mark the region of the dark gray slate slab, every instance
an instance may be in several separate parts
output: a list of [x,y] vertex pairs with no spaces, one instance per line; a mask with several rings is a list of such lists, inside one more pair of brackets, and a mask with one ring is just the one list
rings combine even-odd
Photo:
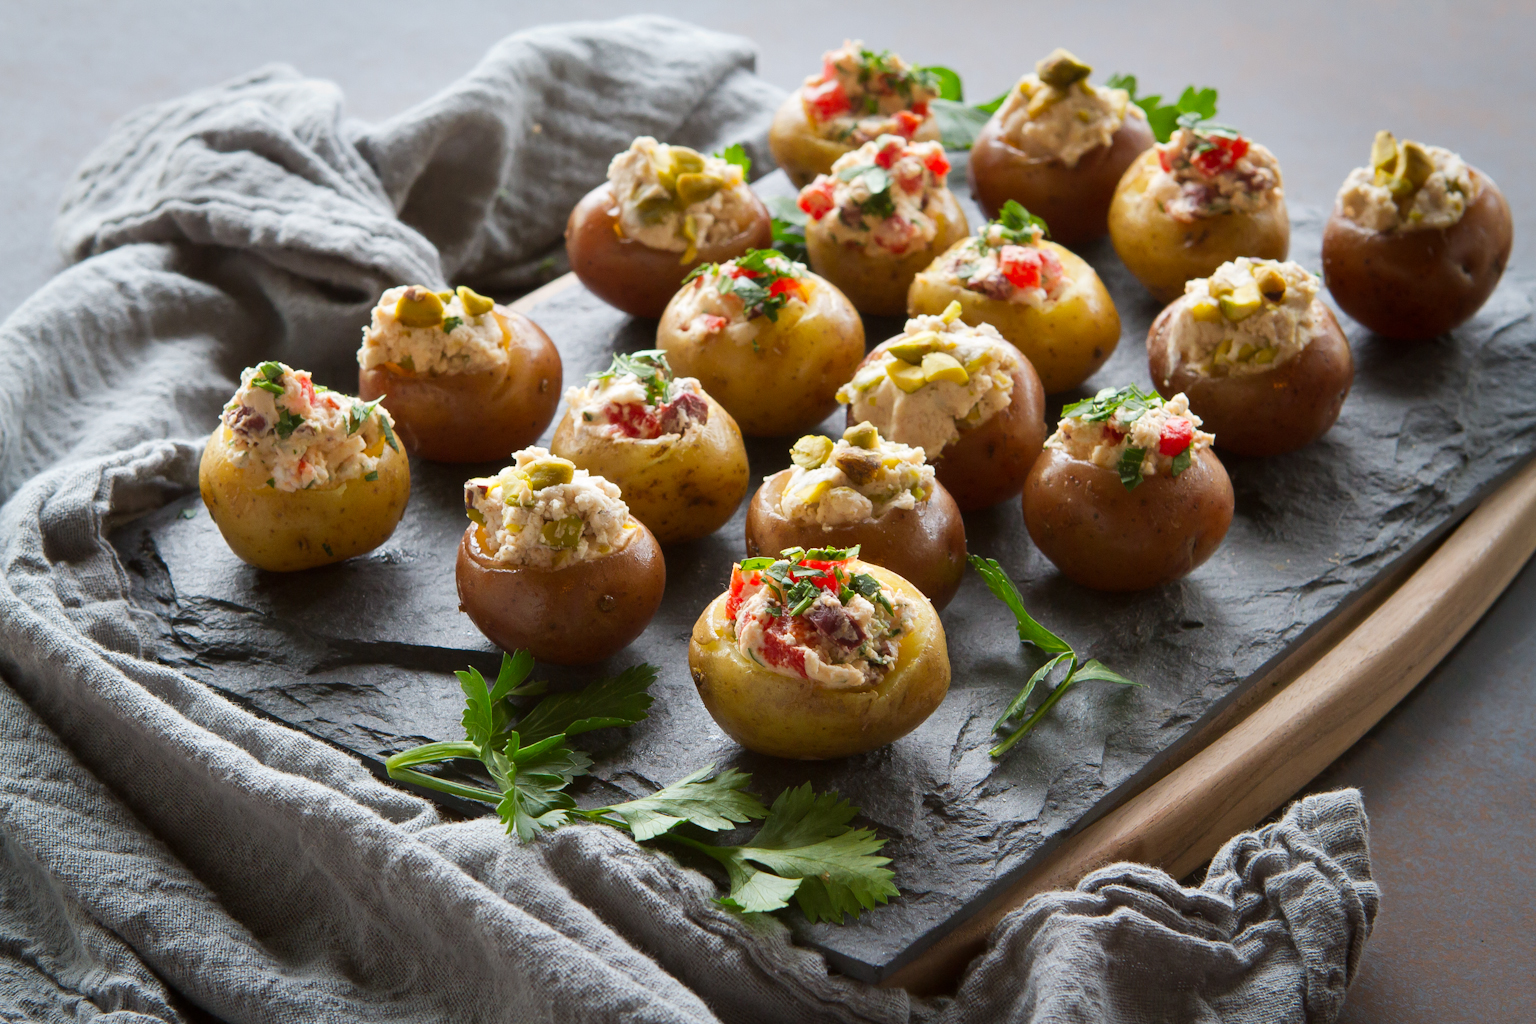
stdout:
[[[998,558],[1019,582],[1035,615],[1092,656],[1149,685],[1141,690],[1084,684],[1000,764],[989,759],[990,725],[1039,659],[1018,645],[1010,620],[973,574],[944,615],[955,679],[945,704],[910,737],[863,757],[818,765],[779,761],[744,752],[703,711],[686,669],[686,645],[692,624],[743,552],[741,512],[715,536],[668,551],[669,588],[661,610],[642,638],[605,667],[545,673],[556,686],[574,685],[642,659],[662,668],[650,719],[629,731],[592,734],[596,776],[576,790],[583,802],[642,794],[709,762],[750,771],[761,795],[807,780],[850,797],[889,843],[903,897],[845,927],[796,923],[802,937],[848,973],[873,981],[894,970],[1113,803],[1251,680],[1400,559],[1441,534],[1536,447],[1536,332],[1529,280],[1507,280],[1477,319],[1450,337],[1411,346],[1376,338],[1347,322],[1357,363],[1356,385],[1334,430],[1304,451],[1265,461],[1223,456],[1236,488],[1236,517],[1222,549],[1192,577],[1154,592],[1116,597],[1090,592],[1062,579],[1028,541],[1017,502],[966,517],[970,550]],[[114,539],[136,581],[137,601],[161,617],[157,656],[251,707],[353,752],[376,768],[388,754],[421,742],[458,737],[462,697],[450,672],[471,663],[492,670],[499,656],[457,609],[452,562],[463,524],[460,483],[483,469],[417,464],[410,508],[392,540],[368,557],[295,576],[266,575],[235,560],[194,495],[120,531]],[[533,313],[563,352],[567,382],[607,364],[610,351],[652,346],[654,325],[627,319],[577,288],[547,301]],[[1083,390],[1148,380],[1143,339],[1157,306],[1102,242],[1084,251],[1114,295],[1124,323],[1120,349]],[[1317,210],[1293,209],[1293,257],[1317,270],[1322,219]],[[765,476],[787,465],[787,441],[749,443],[754,475]],[[868,324],[871,345],[900,327],[888,321]]]

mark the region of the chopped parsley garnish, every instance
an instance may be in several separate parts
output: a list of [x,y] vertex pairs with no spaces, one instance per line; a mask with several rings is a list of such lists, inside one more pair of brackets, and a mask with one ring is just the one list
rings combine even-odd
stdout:
[[895,209],[891,188],[892,180],[890,174],[882,167],[873,164],[848,166],[836,174],[840,180],[851,183],[862,178],[869,196],[859,204],[859,208],[864,214],[884,219],[892,215]]
[[711,154],[723,160],[728,164],[741,167],[744,178],[750,174],[752,162],[741,143],[733,143],[722,151]]
[[1196,124],[1205,119],[1215,118],[1218,94],[1215,88],[1198,89],[1189,85],[1174,104],[1163,104],[1161,94],[1137,97],[1138,82],[1134,75],[1115,74],[1108,81],[1108,87],[1126,90],[1132,102],[1143,110],[1156,139],[1160,142],[1168,142],[1177,127],[1194,127],[1185,123],[1185,118],[1193,116]]
[[1122,454],[1117,464],[1117,473],[1122,484],[1127,490],[1131,490],[1143,482],[1143,463],[1146,453],[1144,448],[1128,446]]
[[589,374],[589,380],[609,380],[628,374],[633,374],[646,390],[647,404],[654,406],[666,404],[673,396],[673,375],[664,352],[658,349],[638,351],[634,353],[615,353],[610,366],[607,370]]
[[251,380],[251,386],[264,390],[275,395],[281,396],[286,392],[282,382],[284,374],[281,364],[274,361],[267,361],[258,366],[258,375]]
[[[378,399],[368,402],[355,401],[347,411],[348,436],[354,434],[374,415],[385,396],[381,395]],[[381,415],[377,417],[381,431],[390,447],[396,451],[400,450],[387,416]]]
[[364,480],[370,482],[378,481],[379,475],[377,470],[364,474]]
[[[1005,202],[997,217],[991,224],[997,226],[1004,244],[1027,245],[1033,244],[1037,228],[1044,236],[1049,237],[1049,229],[1044,219],[1032,214],[1023,206],[1015,200],[1010,199]],[[993,232],[984,232],[980,237],[988,239]]]
[[1155,392],[1145,392],[1135,385],[1128,385],[1119,389],[1105,388],[1089,399],[1085,399],[1069,405],[1062,410],[1062,417],[1079,419],[1084,422],[1106,422],[1118,410],[1124,410],[1120,418],[1123,423],[1132,423],[1148,409],[1163,406],[1164,400]]
[[810,217],[800,209],[795,198],[787,196],[775,196],[767,199],[765,203],[772,217],[771,223],[772,237],[777,250],[793,261],[804,263],[809,259],[805,241],[805,229]]
[[798,547],[785,549],[777,560],[761,556],[743,560],[737,566],[743,573],[758,571],[766,582],[775,601],[769,605],[769,611],[775,618],[782,614],[797,616],[809,609],[822,592],[833,593],[844,606],[857,594],[893,613],[895,609],[876,578],[868,573],[848,573],[839,563],[827,568],[811,567],[807,562],[840,563],[858,557],[859,546],[847,549],[832,548],[806,550]]
[[292,413],[285,409],[279,408],[277,421],[274,427],[275,432],[280,439],[287,440],[304,422],[304,417]]
[[[803,276],[801,267],[776,249],[757,249],[748,251],[734,261],[737,274],[726,273],[719,264],[711,264],[696,268],[685,281],[706,271],[713,276],[715,288],[721,295],[735,294],[742,303],[745,317],[750,318],[761,315],[776,323],[778,314],[799,289],[783,286],[780,282],[799,279]],[[784,261],[776,266],[769,260]]]
[[275,488],[275,482],[274,478],[268,478],[266,482],[266,486],[270,488]]
[[442,330],[445,334],[450,333],[464,323],[463,318],[453,316],[445,318],[442,324]]

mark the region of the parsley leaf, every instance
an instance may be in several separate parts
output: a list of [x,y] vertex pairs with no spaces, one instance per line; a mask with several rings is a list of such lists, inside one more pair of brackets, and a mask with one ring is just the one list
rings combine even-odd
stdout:
[[964,100],[962,79],[958,73],[948,67],[940,66],[925,66],[914,70],[925,77],[924,83],[937,92],[939,98],[950,101],[959,102]]
[[729,164],[741,167],[744,177],[750,175],[752,161],[741,143],[733,143],[721,151],[712,154]]
[[1087,422],[1100,422],[1108,420],[1116,411],[1123,409],[1127,415],[1122,415],[1121,419],[1126,422],[1132,422],[1148,409],[1163,405],[1163,398],[1154,391],[1145,391],[1134,385],[1128,385],[1119,389],[1105,388],[1091,398],[1072,403],[1062,409],[1063,418],[1074,418]]
[[647,403],[654,406],[669,402],[673,395],[673,374],[663,350],[654,349],[638,351],[634,353],[614,353],[610,367],[606,371],[588,374],[589,379],[605,380],[628,374],[634,375],[646,390]]
[[765,817],[768,812],[757,797],[744,789],[750,779],[749,775],[730,769],[708,779],[715,766],[709,765],[648,796],[582,813],[592,820],[611,817],[620,819],[638,841],[644,841],[663,834],[685,821],[711,832],[730,830],[737,824]]
[[281,382],[284,375],[281,364],[274,361],[262,362],[258,367],[259,375],[252,379],[251,386],[258,388],[279,396],[285,393],[285,388]]
[[1215,88],[1197,89],[1193,86],[1187,86],[1175,104],[1163,104],[1161,94],[1137,97],[1138,82],[1134,75],[1115,74],[1107,81],[1110,88],[1126,89],[1132,102],[1143,109],[1156,139],[1160,142],[1168,142],[1174,130],[1182,124],[1184,115],[1197,115],[1196,121],[1216,117],[1218,92]]
[[277,420],[274,429],[279,438],[286,440],[304,423],[304,418],[279,407]]
[[[997,106],[973,106],[942,98],[931,101],[930,110],[940,133],[940,140],[945,148],[951,150],[969,150]],[[995,101],[998,106],[1006,96],[1006,92]]]
[[451,332],[463,324],[463,319],[455,316],[451,316],[445,318],[441,325],[442,331],[446,334]]
[[1192,462],[1192,445],[1186,448],[1173,458],[1171,466],[1171,474],[1175,479],[1183,472],[1189,468]]
[[1143,463],[1146,453],[1146,449],[1129,445],[1122,454],[1116,467],[1119,478],[1123,486],[1128,490],[1132,490],[1143,482]]
[[771,224],[773,241],[776,247],[787,258],[803,264],[809,259],[805,243],[805,227],[809,220],[808,215],[800,209],[795,198],[786,196],[775,196],[767,199],[765,203],[772,217]]
[[632,725],[644,719],[653,700],[648,691],[656,679],[657,669],[647,663],[628,668],[618,676],[587,686],[580,690],[547,696],[517,724],[525,739],[538,739],[557,734],[570,736],[600,728]]
[[1016,628],[1021,642],[1034,645],[1043,651],[1051,653],[1071,652],[1071,647],[1065,641],[1032,618],[1024,607],[1021,596],[1014,583],[996,560],[970,555],[968,559],[995,596],[1002,600],[1016,618]]
[[1007,244],[1028,245],[1033,243],[1037,229],[1048,238],[1050,229],[1044,219],[1030,213],[1025,206],[1010,198],[1004,204],[997,217],[992,223],[1000,228],[1000,235]]

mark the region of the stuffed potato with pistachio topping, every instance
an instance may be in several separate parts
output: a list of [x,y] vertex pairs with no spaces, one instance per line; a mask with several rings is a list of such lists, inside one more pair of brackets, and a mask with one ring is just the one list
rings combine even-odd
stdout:
[[530,319],[464,286],[438,293],[418,285],[387,289],[374,309],[358,353],[360,396],[366,400],[380,399],[395,419],[400,438],[410,452],[437,462],[480,462],[500,459],[537,439],[552,419],[560,394],[562,371],[560,356],[548,336]]
[[695,625],[689,648],[689,666],[705,708],[725,732],[748,749],[773,756],[800,759],[829,759],[863,753],[895,741],[921,724],[942,703],[951,678],[943,627],[932,605],[912,584],[886,568],[858,560],[858,550],[789,550],[778,557],[748,558],[734,567],[729,588],[708,606]]
[[272,571],[295,571],[340,561],[371,551],[389,538],[403,514],[410,494],[410,471],[387,409],[316,386],[308,373],[275,361],[244,370],[240,387],[225,407],[219,425],[207,441],[199,468],[200,491],[210,515],[234,553],[249,564]]
[[571,269],[588,289],[610,304],[635,317],[657,318],[690,272],[700,264],[721,262],[772,243],[771,219],[763,204],[748,187],[742,166],[683,147],[662,144],[649,137],[641,137],[611,161],[607,181],[586,195],[570,213],[565,235]]
[[514,454],[514,463],[491,477],[470,479],[465,485],[466,514],[471,521],[460,542],[455,575],[461,608],[488,639],[508,652],[524,647],[540,660],[563,665],[590,664],[611,656],[639,636],[659,608],[666,582],[665,564],[654,536],[630,514],[617,486],[535,446]]

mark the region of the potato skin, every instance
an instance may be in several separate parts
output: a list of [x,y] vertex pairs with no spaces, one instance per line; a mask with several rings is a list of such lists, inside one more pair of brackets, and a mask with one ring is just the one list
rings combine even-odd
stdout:
[[550,451],[619,486],[632,515],[646,525],[661,545],[694,539],[714,532],[730,518],[749,489],[749,467],[741,433],[732,416],[711,397],[704,394],[710,412],[704,425],[676,439],[603,438],[579,430],[572,411],[568,408],[557,427]]
[[552,419],[562,391],[562,362],[553,342],[535,322],[507,307],[497,306],[495,312],[512,335],[509,345],[511,356],[507,369],[435,376],[398,372],[382,366],[359,370],[359,396],[368,402],[383,396],[383,404],[395,419],[397,435],[411,453],[435,462],[490,462],[535,442]]
[[199,466],[199,488],[208,512],[232,550],[243,561],[268,571],[289,572],[334,563],[371,551],[389,539],[402,516],[410,496],[410,474],[407,456],[383,444],[375,481],[355,478],[333,487],[284,492],[266,485],[267,471],[253,458],[242,467],[234,461],[229,430],[221,424],[208,438]]
[[619,552],[553,569],[502,567],[487,556],[478,542],[476,525],[467,527],[458,549],[455,573],[461,608],[484,635],[504,651],[527,649],[538,660],[561,665],[585,665],[603,660],[627,646],[644,631],[660,605],[666,582],[665,564],[658,544],[644,524],[632,519],[638,533]]
[[683,262],[681,252],[656,249],[617,234],[618,208],[607,182],[585,195],[571,211],[565,234],[569,265],[585,287],[607,303],[633,316],[653,319],[659,317],[685,277],[695,267],[703,263],[722,262],[740,256],[750,249],[772,246],[771,218],[761,201],[753,196],[754,218],[747,230],[718,245],[700,247],[694,260]]
[[823,226],[824,221],[811,220],[805,227],[806,244],[812,268],[842,291],[859,311],[867,315],[898,316],[906,312],[908,292],[915,276],[953,245],[969,235],[970,231],[964,212],[951,192],[946,188],[942,193],[938,215],[938,233],[929,245],[900,256],[867,252],[863,248],[834,241]]
[[887,568],[916,586],[939,611],[951,601],[960,586],[966,566],[965,531],[959,508],[942,484],[936,484],[930,497],[910,510],[890,510],[881,518],[829,528],[792,522],[780,512],[778,503],[793,470],[786,469],[769,477],[757,490],[748,507],[745,528],[747,556],[777,556],[786,548],[848,548],[859,545],[861,559]]
[[677,297],[669,304],[658,325],[657,342],[677,375],[694,377],[732,415],[743,433],[749,436],[785,436],[810,430],[837,407],[836,392],[852,375],[864,353],[864,328],[856,309],[838,289],[813,273],[805,278],[810,294],[808,303],[787,303],[775,322],[762,320],[755,342],[737,342],[716,334],[695,341],[684,338]]
[[[775,161],[787,174],[796,188],[803,188],[819,174],[829,173],[836,159],[855,148],[845,143],[824,138],[817,134],[807,117],[801,89],[796,89],[778,109],[769,128],[768,143]],[[940,134],[936,121],[929,115],[911,138],[913,142],[938,141]]]
[[1255,259],[1285,260],[1289,244],[1289,218],[1283,199],[1253,213],[1227,213],[1182,224],[1144,197],[1152,176],[1160,170],[1156,149],[1148,149],[1137,158],[1123,176],[1115,192],[1109,211],[1109,231],[1115,250],[1130,271],[1161,301],[1167,303],[1182,294],[1186,280],[1208,277],[1222,264],[1243,255]]
[[720,727],[741,745],[756,752],[784,758],[814,760],[844,757],[866,752],[895,741],[921,724],[943,702],[951,676],[943,627],[936,612],[913,585],[887,569],[856,560],[849,564],[850,571],[868,573],[914,602],[914,628],[899,643],[898,662],[877,687],[862,691],[834,691],[812,680],[773,673],[741,655],[727,636],[727,591],[712,601],[696,622],[689,647],[689,666],[704,705]]
[[941,314],[951,301],[958,301],[962,308],[961,319],[973,326],[988,322],[1029,359],[1048,395],[1072,389],[1096,371],[1116,349],[1120,334],[1120,318],[1111,297],[1091,266],[1062,245],[1046,241],[1040,245],[1056,254],[1069,277],[1082,283],[1077,292],[1046,310],[999,300],[965,288],[947,278],[935,265],[917,275],[908,293],[907,310],[909,316]]
[[1296,357],[1268,371],[1240,376],[1204,376],[1181,362],[1170,366],[1166,337],[1174,313],[1187,298],[1182,297],[1167,307],[1154,322],[1147,337],[1150,374],[1155,387],[1165,399],[1183,391],[1205,428],[1216,435],[1215,445],[1243,456],[1266,457],[1296,450],[1322,436],[1335,423],[1353,381],[1353,362],[1349,344],[1332,313],[1320,300],[1314,299],[1310,315],[1322,329]]
[[[1009,404],[973,430],[966,431],[928,463],[935,467],[936,476],[962,512],[982,509],[1019,494],[1030,470],[1039,455],[1048,432],[1044,418],[1045,398],[1040,380],[1026,356],[1012,373],[1014,385]],[[895,339],[891,339],[872,350],[859,367],[878,358]],[[849,427],[855,424],[851,405],[846,416]]]
[[996,218],[1006,200],[1013,199],[1047,222],[1052,240],[1069,246],[1101,237],[1108,231],[1108,212],[1117,184],[1136,157],[1154,144],[1155,138],[1145,119],[1128,114],[1108,144],[1083,154],[1072,168],[1057,158],[1041,159],[1030,157],[1006,140],[1000,117],[995,113],[982,129],[971,151],[968,170],[973,194],[989,218]]
[[1205,561],[1216,550],[1230,525],[1234,506],[1234,492],[1224,467],[1209,449],[1202,451],[1179,477],[1151,476],[1133,490],[1126,490],[1115,472],[1048,448],[1034,466],[1024,490],[1023,509],[1026,526],[1036,546],[1069,578],[1092,589],[1121,592],[1143,590],[1182,578]]
[[1325,227],[1322,245],[1323,273],[1328,289],[1343,311],[1376,333],[1394,339],[1418,339],[1442,335],[1470,318],[1482,307],[1499,282],[1511,252],[1513,237],[1511,213],[1502,193],[1490,177],[1468,165],[1478,192],[1459,221],[1448,228],[1384,233],[1370,231],[1343,216],[1337,205]]

